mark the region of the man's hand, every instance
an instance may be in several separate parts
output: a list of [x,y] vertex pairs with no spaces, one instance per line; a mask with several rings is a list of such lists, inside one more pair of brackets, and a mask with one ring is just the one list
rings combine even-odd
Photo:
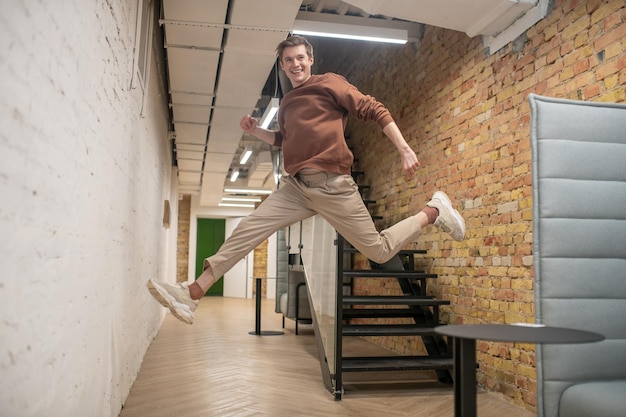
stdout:
[[271,145],[274,145],[276,141],[276,131],[266,129],[262,128],[258,125],[258,120],[254,118],[249,115],[247,115],[242,118],[240,122],[240,126],[243,131],[247,133],[255,136],[261,140]]
[[240,123],[240,127],[247,133],[248,133],[252,134],[258,125],[258,120],[254,118],[249,115],[245,115],[241,120]]
[[415,153],[412,149],[407,147],[407,149],[404,149],[401,153],[401,159],[402,167],[404,171],[406,176],[411,179],[420,166],[420,163]]

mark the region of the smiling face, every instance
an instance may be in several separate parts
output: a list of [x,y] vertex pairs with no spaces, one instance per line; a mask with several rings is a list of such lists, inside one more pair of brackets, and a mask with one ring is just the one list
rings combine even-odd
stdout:
[[280,66],[290,80],[294,88],[298,87],[308,80],[311,76],[311,67],[314,61],[313,57],[308,55],[305,45],[297,45],[299,46],[286,47],[283,49],[280,61]]

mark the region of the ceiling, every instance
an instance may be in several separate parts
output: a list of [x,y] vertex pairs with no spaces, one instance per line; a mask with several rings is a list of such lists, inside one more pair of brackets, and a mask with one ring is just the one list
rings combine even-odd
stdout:
[[[292,30],[297,21],[346,23],[359,26],[400,28],[407,30],[409,42],[418,43],[425,24],[466,32],[470,36],[485,35],[492,36],[509,26],[537,4],[536,0],[355,0],[164,0],[160,22],[164,33],[171,118],[171,139],[179,183],[179,193],[197,195],[200,206],[217,207],[225,196],[224,187],[275,189],[275,176],[278,172],[277,151],[252,136],[244,135],[239,126],[240,118],[246,114],[261,117],[271,98],[280,97],[290,89],[288,81],[276,68],[275,48]],[[254,156],[245,164],[239,164],[239,158],[245,147],[254,148]],[[231,172],[238,169],[240,173],[239,179],[232,184],[229,179]]]

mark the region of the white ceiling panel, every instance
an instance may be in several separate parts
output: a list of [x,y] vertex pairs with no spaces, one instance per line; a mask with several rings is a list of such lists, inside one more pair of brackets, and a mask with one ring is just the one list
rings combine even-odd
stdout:
[[169,20],[189,21],[198,22],[225,23],[229,2],[229,0],[164,0],[163,5],[164,17]]
[[200,152],[200,153],[204,152],[204,144],[188,144],[180,143],[178,144],[177,145],[177,151]]
[[177,147],[176,153],[177,159],[177,160],[181,160],[183,159],[188,160],[192,160],[202,162],[204,159],[204,149],[200,152],[181,150]]
[[193,92],[186,93],[182,93],[172,92],[171,96],[171,100],[173,105],[182,104],[187,104],[204,105],[211,106],[213,99],[213,95],[194,94]]
[[270,28],[283,28],[288,31],[291,27],[302,3],[302,0],[265,0],[261,1],[255,0],[235,0],[231,15],[231,23],[238,25],[246,25]]
[[[289,31],[277,31],[255,30],[230,30],[227,42],[228,50],[237,51],[248,51],[248,54],[257,55],[264,55],[275,56],[275,47],[288,36]],[[272,47],[267,46],[272,44]]]
[[178,104],[173,107],[173,114],[175,123],[186,122],[190,122],[203,123],[208,124],[209,120],[211,107],[209,106],[203,106],[182,104]]
[[170,85],[170,89],[175,92],[191,92],[203,94],[213,94],[220,53],[215,51],[181,48],[168,48],[168,62]]
[[205,144],[208,130],[208,125],[193,124],[185,123],[176,123],[175,127],[176,137],[176,143],[187,143],[201,145]]
[[239,137],[243,136],[243,132],[239,124],[242,117],[252,111],[253,107],[245,108],[241,107],[218,107],[215,108],[212,120],[212,128],[228,129]]
[[[202,180],[201,200],[205,202],[209,200],[216,204],[220,201],[224,181],[243,135],[239,125],[240,119],[246,114],[253,114],[275,61],[275,47],[289,33],[301,5],[301,0],[184,0],[164,0],[164,15],[162,21],[165,33],[171,100],[181,181],[193,182],[198,179],[183,171],[197,169],[199,162],[193,160],[203,158],[205,171]],[[193,152],[183,148],[189,144],[204,145],[208,135],[207,151]]]
[[207,153],[211,153],[232,154],[228,162],[230,163],[239,146],[242,135],[241,131],[237,132],[229,127],[214,127],[211,131],[207,145]]
[[225,172],[223,173],[204,173],[200,196],[200,204],[204,206],[216,206],[220,203],[223,192],[225,179]]
[[242,116],[246,114],[250,114],[255,109],[259,99],[261,96],[260,92],[250,96],[250,92],[238,87],[236,92],[230,91],[226,92],[225,90],[216,97],[215,103],[218,109],[221,108],[230,108],[234,110],[238,116],[236,118],[237,122],[236,126],[239,127],[239,121]]
[[[229,51],[225,52],[222,64],[222,71],[226,71],[229,75],[229,77],[221,81],[218,87],[217,98],[216,104],[225,105],[221,100],[221,94],[235,95],[256,96],[257,100],[261,95],[262,89],[272,69],[276,58],[274,54],[253,54],[242,52],[237,52]],[[257,104],[255,99],[253,105]],[[254,71],[249,70],[254,67]]]
[[201,183],[201,173],[179,172],[178,175],[180,184],[183,185],[197,185]]
[[196,26],[189,24],[172,23],[165,21],[166,33],[166,44],[168,47],[179,46],[185,46],[217,50],[221,48],[223,36],[223,28],[214,26]]
[[227,174],[230,167],[231,160],[225,160],[224,154],[220,153],[207,153],[206,158],[204,169],[204,173],[220,173],[223,179]]
[[202,164],[203,164],[202,160],[199,161],[195,160],[191,160],[183,159],[179,157],[177,161],[177,163],[179,171],[192,171],[196,173],[200,173],[202,170]]
[[480,35],[495,36],[508,27],[536,5],[538,0],[529,0],[509,1],[502,0],[497,6],[492,9],[488,9],[489,12],[480,17],[472,24],[468,25],[466,32],[470,37]]

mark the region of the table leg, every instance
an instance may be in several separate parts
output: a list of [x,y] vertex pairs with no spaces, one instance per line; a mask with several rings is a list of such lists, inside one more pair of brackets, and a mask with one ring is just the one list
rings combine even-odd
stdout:
[[455,417],[476,417],[477,413],[476,384],[476,342],[474,339],[454,338],[454,383]]
[[256,284],[255,307],[255,330],[248,333],[251,335],[283,335],[284,333],[280,331],[261,331],[261,301],[262,283],[261,279],[255,278]]

